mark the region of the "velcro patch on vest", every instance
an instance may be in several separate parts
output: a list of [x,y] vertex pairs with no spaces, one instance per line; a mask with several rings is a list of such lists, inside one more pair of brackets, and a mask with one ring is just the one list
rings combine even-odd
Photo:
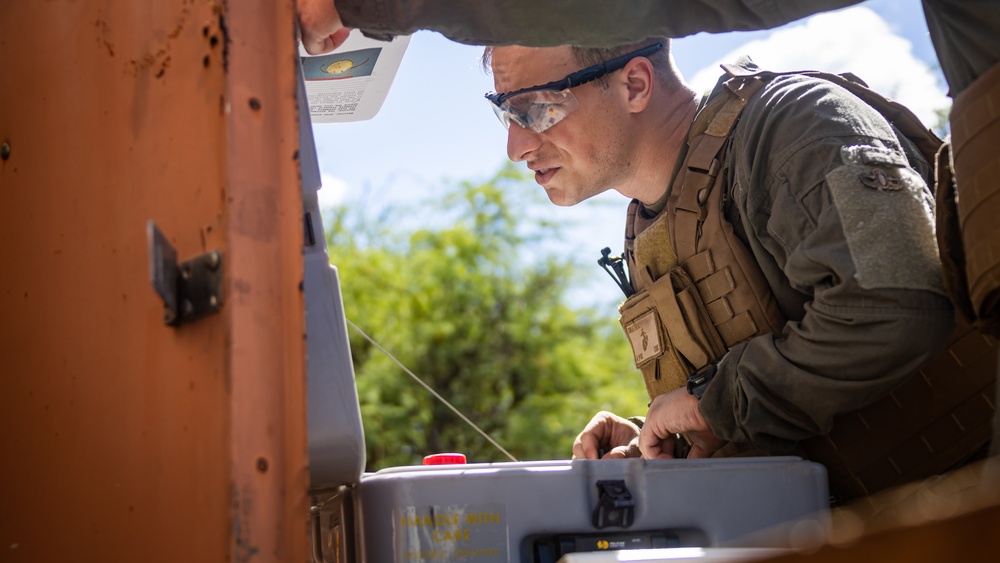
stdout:
[[640,366],[662,355],[664,351],[658,318],[655,310],[651,309],[625,324],[625,330],[633,351],[636,365]]
[[634,248],[636,264],[642,264],[650,273],[653,281],[657,280],[677,265],[677,261],[670,235],[670,225],[667,214],[663,213],[651,224],[635,237]]

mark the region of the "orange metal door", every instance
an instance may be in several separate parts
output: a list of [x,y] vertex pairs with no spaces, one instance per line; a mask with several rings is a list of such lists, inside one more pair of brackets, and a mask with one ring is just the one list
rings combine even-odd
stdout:
[[[292,0],[216,0],[66,1],[0,3],[0,378],[0,453],[0,561],[304,561],[308,558],[302,276],[302,230],[297,158],[294,13]],[[150,285],[145,228],[151,218],[168,237],[183,260],[217,248],[223,252],[223,304],[220,311],[175,329],[163,323],[163,304]]]

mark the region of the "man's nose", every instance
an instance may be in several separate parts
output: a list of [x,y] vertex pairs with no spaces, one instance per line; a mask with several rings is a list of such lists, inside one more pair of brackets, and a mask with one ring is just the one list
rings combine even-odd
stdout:
[[512,122],[508,129],[508,137],[507,148],[508,156],[511,161],[518,162],[527,160],[529,154],[539,148],[541,144],[541,135],[530,129],[524,128],[517,124]]

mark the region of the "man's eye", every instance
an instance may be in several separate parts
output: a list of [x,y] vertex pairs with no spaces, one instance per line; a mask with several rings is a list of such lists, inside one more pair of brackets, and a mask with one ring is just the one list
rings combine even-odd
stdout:
[[512,106],[511,111],[511,112],[518,117],[522,119],[523,119],[527,117],[529,112],[524,111],[519,108],[513,107]]

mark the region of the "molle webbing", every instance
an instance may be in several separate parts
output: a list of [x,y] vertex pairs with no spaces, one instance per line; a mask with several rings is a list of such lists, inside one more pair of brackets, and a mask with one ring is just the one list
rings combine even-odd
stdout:
[[887,396],[863,408],[839,417],[829,435],[810,438],[800,443],[797,453],[824,464],[828,470],[831,491],[843,501],[853,500],[886,488],[929,477],[958,466],[971,457],[984,451],[992,436],[992,419],[996,409],[994,404],[997,363],[997,341],[960,321],[945,350]]
[[996,64],[956,97],[951,112],[953,162],[958,193],[957,208],[965,259],[965,271],[972,308],[983,329],[998,335],[1000,322],[1000,223],[1000,122],[1000,64]]
[[[839,503],[851,502],[885,489],[928,478],[958,467],[983,455],[993,434],[992,420],[997,408],[994,403],[997,363],[997,341],[960,320],[944,351],[889,395],[861,409],[838,417],[831,433],[802,441],[792,453],[823,464],[827,468],[831,497]],[[727,444],[715,457],[768,455],[749,444]]]
[[[729,347],[759,334],[781,331],[785,321],[756,261],[725,219],[722,204],[725,182],[720,174],[726,143],[746,103],[762,85],[759,80],[731,80],[725,93],[712,99],[697,115],[688,136],[689,148],[665,211],[655,218],[644,217],[639,202],[630,204],[626,227],[625,254],[637,293],[621,306],[621,322],[634,351],[637,366],[642,372],[650,398],[684,386],[688,375],[721,357]],[[651,337],[660,345],[656,354],[646,355]]]
[[725,83],[727,89],[708,103],[700,112],[704,129],[693,126],[689,139],[689,150],[666,208],[667,215],[674,218],[671,233],[678,259],[695,283],[713,324],[727,348],[760,334],[780,333],[785,323],[772,292],[755,259],[724,216],[723,199],[726,189],[725,175],[721,173],[728,139],[746,103],[764,84],[759,80],[734,78]]

